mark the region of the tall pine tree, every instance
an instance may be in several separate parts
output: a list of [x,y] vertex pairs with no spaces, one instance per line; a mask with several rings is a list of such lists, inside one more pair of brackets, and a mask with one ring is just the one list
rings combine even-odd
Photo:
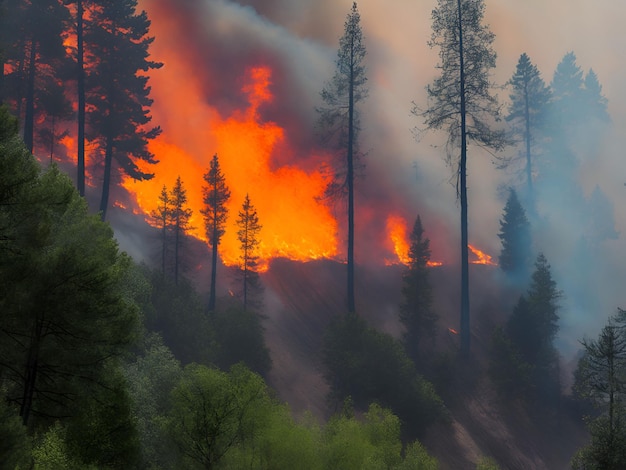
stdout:
[[226,204],[230,198],[230,191],[226,183],[225,177],[220,168],[217,154],[215,154],[211,161],[209,170],[205,173],[204,178],[206,186],[203,186],[203,200],[204,206],[202,210],[205,224],[205,232],[207,237],[208,243],[212,250],[211,281],[208,310],[211,311],[215,310],[216,300],[216,288],[217,266],[218,246],[222,237],[225,232],[225,225],[228,214],[228,210]]
[[509,196],[506,203],[502,219],[500,221],[500,231],[498,234],[502,244],[502,249],[499,258],[499,267],[513,280],[517,282],[526,282],[530,271],[532,242],[529,222],[524,209],[519,201],[515,190],[510,190]]
[[408,270],[404,273],[402,292],[404,300],[400,307],[400,320],[405,329],[403,341],[408,354],[417,365],[421,355],[424,351],[424,344],[434,339],[436,332],[437,315],[432,310],[433,295],[429,277],[428,263],[430,259],[429,239],[424,237],[424,232],[421,219],[418,215],[410,237],[409,260]]
[[241,249],[239,271],[241,282],[243,306],[245,312],[250,307],[258,307],[259,303],[258,297],[261,287],[257,270],[258,268],[258,256],[256,252],[260,241],[258,237],[262,227],[259,223],[257,212],[250,200],[247,193],[245,199],[239,212],[237,222],[238,230],[237,234]]
[[100,205],[101,217],[105,219],[109,202],[110,186],[114,184],[113,173],[116,169],[136,180],[151,179],[153,175],[145,170],[145,164],[157,163],[148,148],[148,141],[160,135],[160,127],[149,127],[150,120],[149,108],[153,101],[149,98],[148,76],[143,73],[163,65],[149,60],[148,48],[153,39],[147,36],[150,24],[146,12],[136,13],[137,0],[121,0],[113,2],[104,2],[90,12],[90,23],[85,32],[85,42],[89,44],[88,60],[92,63],[86,82],[88,101],[90,132],[89,139],[95,143],[104,160],[104,171],[102,193]]
[[438,4],[432,13],[432,35],[428,46],[439,48],[440,61],[437,66],[441,73],[427,89],[430,104],[425,112],[414,107],[413,113],[424,118],[428,129],[445,130],[448,135],[448,162],[454,169],[457,181],[457,188],[461,209],[461,306],[460,319],[461,353],[466,356],[470,353],[470,315],[468,231],[467,166],[467,154],[468,140],[474,141],[480,146],[496,150],[502,149],[506,142],[504,132],[491,128],[491,122],[499,116],[499,107],[489,79],[490,70],[495,67],[496,54],[492,47],[494,35],[483,22],[485,6],[483,0],[438,0]]
[[171,220],[171,225],[173,234],[174,252],[174,282],[178,285],[180,268],[182,263],[181,258],[181,250],[185,235],[191,228],[189,221],[193,212],[187,206],[187,193],[179,175],[170,194]]
[[338,158],[335,167],[335,176],[327,191],[327,196],[334,197],[347,194],[348,202],[347,286],[347,304],[348,312],[355,312],[354,275],[354,186],[356,162],[358,161],[358,134],[360,130],[358,104],[368,96],[364,61],[366,54],[357,3],[354,2],[345,22],[344,33],[340,40],[335,74],[330,82],[323,89],[321,95],[324,105],[318,109],[320,126],[330,145],[337,153]]

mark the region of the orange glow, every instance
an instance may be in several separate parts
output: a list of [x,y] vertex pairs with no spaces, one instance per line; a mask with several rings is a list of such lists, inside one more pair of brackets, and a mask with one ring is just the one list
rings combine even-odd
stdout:
[[480,250],[474,246],[468,243],[469,250],[475,255],[477,259],[469,262],[473,264],[480,264],[493,266],[497,266],[496,262],[492,261],[492,256]]
[[460,334],[459,333],[458,331],[452,328],[448,328],[448,331],[453,334],[456,335]]
[[[248,69],[240,90],[247,100],[247,106],[224,118],[208,104],[202,102],[200,85],[191,81],[184,65],[174,61],[166,61],[167,77],[156,71],[153,78],[155,99],[161,105],[153,107],[154,120],[163,126],[164,133],[148,145],[160,163],[140,168],[155,174],[154,179],[138,182],[125,178],[122,185],[135,197],[139,207],[147,214],[156,208],[163,184],[171,189],[176,178],[180,175],[188,195],[188,206],[193,212],[190,222],[193,227],[191,234],[205,241],[204,221],[201,214],[203,178],[211,158],[216,152],[231,193],[226,231],[220,243],[221,260],[227,265],[238,265],[240,253],[240,243],[237,237],[236,218],[247,193],[256,209],[262,226],[258,251],[260,271],[266,270],[269,259],[280,257],[303,261],[321,258],[332,258],[338,254],[336,237],[337,225],[328,207],[319,202],[328,181],[320,171],[307,172],[294,166],[271,167],[272,160],[279,147],[281,152],[290,152],[289,142],[283,130],[277,123],[264,121],[260,117],[259,108],[270,104],[274,98],[270,90],[272,73],[269,67],[261,66]],[[178,74],[184,74],[185,87],[166,85],[176,81]],[[315,156],[320,162],[324,156]]]
[[410,261],[409,256],[409,245],[407,233],[407,226],[405,221],[402,217],[391,215],[387,218],[386,227],[388,235],[393,245],[394,251],[400,263],[408,265]]

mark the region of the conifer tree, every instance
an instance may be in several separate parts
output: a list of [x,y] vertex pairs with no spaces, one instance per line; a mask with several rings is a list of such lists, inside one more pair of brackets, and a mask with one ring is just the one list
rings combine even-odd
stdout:
[[511,189],[504,210],[502,219],[500,221],[500,231],[498,234],[502,244],[502,249],[499,258],[499,267],[514,280],[520,282],[526,282],[530,267],[531,261],[531,247],[532,243],[531,239],[530,226],[524,209],[520,203],[515,190]]
[[226,183],[225,177],[220,168],[217,154],[215,154],[211,161],[209,170],[205,173],[204,178],[206,186],[203,186],[203,200],[204,206],[202,213],[204,217],[205,227],[205,232],[207,237],[208,243],[212,250],[211,281],[209,303],[208,307],[209,311],[215,310],[216,300],[216,286],[217,266],[218,246],[222,237],[225,232],[225,225],[228,214],[228,210],[226,204],[230,198],[230,191]]
[[168,250],[169,232],[171,228],[171,210],[172,212],[170,196],[166,186],[164,185],[159,196],[159,204],[156,210],[152,211],[150,215],[154,223],[159,229],[161,233],[161,264],[162,274],[165,275],[166,271],[166,259]]
[[400,320],[405,328],[403,341],[408,354],[417,364],[420,355],[423,351],[425,342],[435,339],[437,316],[432,310],[432,289],[429,278],[428,263],[430,256],[429,239],[424,237],[424,232],[420,216],[417,216],[410,238],[409,261],[408,270],[404,273],[402,292],[404,300],[400,308]]
[[[138,180],[150,179],[154,175],[146,171],[146,164],[157,163],[148,147],[148,142],[158,136],[161,131],[159,127],[148,127],[151,120],[149,111],[152,101],[149,97],[148,77],[143,72],[158,68],[163,64],[148,60],[148,48],[153,40],[148,34],[150,24],[146,12],[136,13],[137,0],[119,0],[114,2],[104,2],[90,12],[90,25],[85,30],[85,42],[89,44],[88,60],[93,64],[86,79],[88,114],[90,133],[87,138],[95,143],[104,160],[104,174],[100,206],[101,218],[105,219],[109,201],[110,188],[113,183],[114,162],[120,172]],[[145,164],[140,166],[138,160]]]
[[180,176],[178,176],[170,195],[170,201],[171,209],[170,213],[174,247],[174,282],[178,285],[179,275],[179,270],[181,263],[180,249],[183,243],[184,237],[191,228],[189,221],[193,212],[187,206],[187,194]]
[[516,140],[523,142],[524,169],[527,191],[527,197],[532,211],[534,206],[533,183],[533,160],[537,151],[534,151],[535,146],[541,135],[543,126],[545,125],[547,110],[551,97],[550,89],[545,84],[537,67],[530,60],[527,54],[523,53],[520,57],[514,74],[507,84],[511,87],[509,112],[505,119],[512,124],[512,133]]
[[550,266],[543,254],[538,254],[530,287],[526,294],[521,296],[506,326],[506,333],[519,353],[522,360],[530,366],[531,370],[530,378],[534,387],[543,399],[555,399],[560,394],[560,384],[558,364],[558,353],[553,343],[559,328],[558,299],[562,296],[552,276]]
[[237,234],[241,249],[239,269],[241,280],[242,296],[244,311],[247,311],[248,306],[257,307],[259,302],[254,298],[260,291],[261,287],[257,270],[258,266],[258,256],[256,252],[260,241],[258,237],[262,227],[259,223],[257,212],[250,200],[247,193],[245,199],[239,212],[237,222],[238,230]]
[[426,112],[414,107],[413,114],[425,118],[427,129],[444,130],[448,133],[448,163],[454,168],[461,209],[461,310],[460,319],[461,353],[468,356],[470,350],[468,219],[467,180],[467,155],[468,139],[483,147],[498,151],[504,147],[506,140],[503,132],[492,128],[491,122],[499,117],[499,106],[489,79],[490,70],[495,67],[496,54],[492,47],[495,36],[483,22],[485,6],[483,0],[438,0],[438,4],[432,13],[432,35],[428,46],[439,48],[440,61],[437,67],[441,73],[427,89],[430,102]]
[[[356,1],[354,2],[345,22],[344,33],[340,40],[335,75],[320,93],[325,106],[318,108],[320,126],[331,147],[337,151],[338,160],[335,166],[335,177],[327,189],[327,195],[334,198],[347,194],[348,202],[347,286],[347,302],[348,312],[355,312],[354,274],[354,182],[359,153],[358,146],[358,137],[360,126],[358,104],[368,96],[364,61],[366,54],[359,14]],[[345,150],[345,160],[342,158]]]

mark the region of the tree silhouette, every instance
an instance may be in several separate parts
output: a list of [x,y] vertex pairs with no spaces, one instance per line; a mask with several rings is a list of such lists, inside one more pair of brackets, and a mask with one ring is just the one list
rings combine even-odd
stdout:
[[520,203],[515,190],[510,190],[509,196],[506,203],[502,219],[500,221],[500,231],[498,234],[502,244],[502,249],[499,258],[499,267],[514,280],[518,282],[526,282],[529,273],[531,261],[531,247],[532,243],[529,223],[524,209]]
[[413,114],[424,118],[428,129],[445,129],[448,135],[447,161],[455,170],[461,209],[461,310],[460,319],[461,353],[468,356],[470,350],[469,279],[467,179],[467,153],[468,139],[483,147],[496,150],[502,149],[506,142],[504,132],[491,128],[491,122],[499,117],[499,108],[496,97],[490,93],[492,86],[489,80],[489,71],[495,67],[496,54],[492,47],[494,35],[483,23],[485,6],[483,0],[438,0],[438,7],[432,11],[432,35],[428,46],[439,48],[440,61],[437,67],[441,74],[426,88],[430,103],[426,112],[414,107]]
[[511,88],[510,98],[511,102],[506,120],[512,124],[512,133],[515,138],[523,142],[524,150],[523,154],[525,163],[524,169],[527,191],[527,198],[530,207],[534,212],[533,172],[534,147],[545,125],[547,109],[551,98],[551,91],[545,84],[537,67],[530,60],[527,54],[523,53],[520,57],[514,74],[508,83]]
[[226,204],[230,198],[230,191],[226,183],[224,175],[221,171],[217,154],[215,154],[211,160],[209,170],[205,173],[204,178],[206,186],[203,186],[203,200],[204,206],[202,213],[204,217],[205,227],[205,231],[209,245],[212,249],[211,281],[209,303],[208,307],[209,311],[215,310],[216,298],[216,286],[217,266],[218,246],[222,237],[225,232],[225,224],[227,219],[228,211]]
[[158,198],[159,202],[156,210],[152,211],[150,215],[154,223],[159,229],[161,233],[161,266],[162,274],[165,275],[166,271],[166,260],[168,248],[169,232],[171,228],[171,204],[170,195],[167,189],[166,185],[164,185]]
[[148,141],[158,136],[161,131],[159,127],[148,127],[151,118],[148,111],[152,101],[149,97],[148,76],[137,72],[160,68],[162,64],[148,60],[148,47],[153,39],[147,36],[150,24],[146,12],[136,13],[137,0],[121,0],[114,2],[104,2],[90,12],[90,26],[85,32],[85,42],[89,44],[89,60],[92,64],[86,80],[90,129],[89,139],[95,143],[104,160],[104,173],[100,208],[102,220],[106,219],[114,160],[121,172],[137,180],[151,179],[153,175],[145,170],[145,165],[139,166],[137,160],[147,164],[155,164],[154,155],[148,150]]
[[247,193],[242,208],[239,212],[237,222],[238,230],[237,235],[240,242],[241,249],[239,271],[242,283],[242,296],[244,311],[250,306],[257,307],[258,303],[254,296],[258,294],[261,288],[257,270],[258,266],[258,257],[256,253],[259,243],[258,235],[262,227],[259,223],[257,212],[250,200]]
[[429,278],[428,263],[430,256],[429,239],[423,237],[424,231],[422,225],[421,218],[417,216],[410,238],[409,261],[408,270],[404,273],[402,292],[404,300],[400,307],[400,320],[405,328],[403,341],[408,354],[417,365],[423,349],[424,342],[435,339],[437,316],[432,310],[432,289]]
[[192,212],[187,206],[187,199],[186,190],[179,175],[177,179],[170,195],[171,211],[171,223],[174,240],[174,282],[178,285],[179,275],[179,270],[181,263],[180,251],[184,237],[188,231],[192,228],[189,223]]
[[[357,3],[354,2],[345,22],[344,33],[340,40],[335,74],[330,82],[326,84],[320,95],[325,105],[318,109],[320,126],[330,145],[337,150],[338,162],[335,166],[334,179],[327,189],[327,195],[334,198],[347,193],[348,201],[347,290],[347,306],[349,312],[355,312],[354,279],[354,190],[355,168],[359,153],[358,149],[359,117],[357,105],[367,97],[366,80],[364,61],[366,55]],[[345,151],[345,160],[343,160],[343,151]]]

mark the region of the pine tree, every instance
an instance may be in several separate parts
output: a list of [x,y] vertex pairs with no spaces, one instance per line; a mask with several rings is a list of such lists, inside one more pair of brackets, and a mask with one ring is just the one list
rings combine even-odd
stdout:
[[171,213],[170,211],[174,248],[174,282],[178,285],[179,275],[179,270],[181,263],[180,251],[183,243],[184,238],[188,231],[192,228],[189,223],[189,219],[191,218],[192,212],[187,206],[187,197],[185,188],[179,175],[170,194]]
[[534,208],[533,181],[533,172],[534,146],[537,142],[545,125],[547,109],[551,98],[551,91],[545,84],[537,67],[530,60],[527,54],[523,53],[520,57],[514,74],[508,83],[512,90],[509,96],[511,101],[506,119],[512,124],[512,133],[516,140],[523,142],[524,150],[523,154],[525,162],[524,172],[526,180],[527,196],[530,206]]
[[261,287],[257,270],[258,266],[258,258],[256,251],[260,242],[258,236],[262,227],[259,223],[257,212],[250,200],[247,193],[242,208],[238,213],[237,225],[239,229],[237,233],[241,249],[239,271],[242,283],[242,296],[244,312],[249,306],[258,307],[258,301],[254,298],[259,294]]
[[554,400],[560,395],[560,385],[558,363],[558,354],[553,342],[559,329],[558,322],[558,300],[561,295],[552,276],[550,266],[543,254],[539,254],[537,258],[530,288],[525,295],[521,296],[506,326],[506,333],[519,353],[522,360],[530,366],[531,370],[530,378],[535,389],[543,400]]
[[432,311],[433,296],[429,276],[428,263],[430,256],[429,239],[424,237],[424,232],[421,219],[418,215],[410,237],[409,262],[408,269],[403,276],[403,285],[402,292],[404,300],[400,308],[400,320],[405,328],[403,341],[408,354],[417,364],[421,354],[424,350],[424,343],[434,340],[436,332],[437,315]]
[[160,194],[159,195],[159,204],[156,210],[152,211],[150,215],[154,223],[159,229],[161,233],[161,266],[162,274],[165,275],[166,271],[166,261],[168,249],[169,236],[169,232],[171,229],[171,204],[170,195],[167,189],[166,185],[164,185]]
[[599,416],[587,419],[591,436],[591,443],[578,451],[571,466],[576,469],[599,468],[616,470],[622,468],[626,454],[626,410],[622,397],[626,389],[626,380],[624,374],[626,370],[626,351],[625,320],[626,312],[619,310],[618,314],[610,319],[596,340],[582,339],[584,351],[575,374],[574,392],[580,398],[590,401],[600,412]]
[[146,12],[136,13],[137,0],[119,0],[114,2],[104,2],[90,12],[90,25],[85,30],[85,43],[89,44],[88,61],[92,64],[86,82],[88,101],[90,132],[88,139],[94,142],[104,158],[104,174],[100,208],[102,219],[106,219],[114,160],[121,172],[137,180],[151,179],[153,175],[144,170],[145,165],[139,166],[138,161],[147,164],[157,163],[148,148],[148,141],[155,138],[162,132],[159,127],[148,127],[151,118],[148,111],[152,101],[149,97],[148,76],[137,72],[160,68],[162,64],[148,60],[148,48],[153,39],[147,36],[150,24]]
[[502,270],[509,275],[512,280],[519,282],[526,282],[530,270],[531,250],[532,241],[531,240],[530,225],[526,216],[524,209],[520,203],[515,190],[511,190],[505,206],[502,219],[500,221],[500,231],[498,234],[502,244],[502,249],[499,258],[499,265]]
[[432,34],[429,46],[439,48],[440,63],[436,67],[442,72],[427,89],[430,102],[427,110],[422,112],[415,106],[413,114],[425,118],[427,129],[445,129],[448,134],[448,162],[455,170],[461,209],[461,310],[460,319],[461,351],[463,355],[469,355],[470,349],[469,280],[467,173],[467,154],[468,138],[483,147],[499,150],[504,147],[506,140],[503,132],[491,128],[491,122],[499,116],[498,100],[491,92],[492,85],[489,81],[490,70],[495,67],[496,54],[492,47],[495,35],[483,23],[485,6],[483,0],[438,0],[438,7],[432,11]]
[[359,120],[358,104],[366,98],[368,93],[365,85],[367,80],[364,63],[366,52],[356,1],[354,2],[345,22],[344,33],[340,40],[335,75],[322,91],[321,96],[325,106],[318,109],[320,126],[329,142],[338,152],[338,157],[345,151],[345,160],[338,158],[334,179],[327,189],[327,195],[337,197],[346,193],[348,198],[347,292],[347,302],[348,312],[355,312],[354,277],[354,189],[355,169],[359,154],[358,147]]
[[209,245],[212,249],[211,281],[209,303],[208,309],[211,311],[215,310],[216,300],[216,286],[217,266],[218,246],[222,237],[225,232],[225,224],[227,219],[228,211],[226,204],[230,198],[230,191],[226,183],[225,177],[220,168],[217,154],[215,154],[211,161],[209,170],[205,173],[204,178],[206,186],[203,186],[203,200],[204,206],[202,213],[204,217],[205,227],[205,231]]

